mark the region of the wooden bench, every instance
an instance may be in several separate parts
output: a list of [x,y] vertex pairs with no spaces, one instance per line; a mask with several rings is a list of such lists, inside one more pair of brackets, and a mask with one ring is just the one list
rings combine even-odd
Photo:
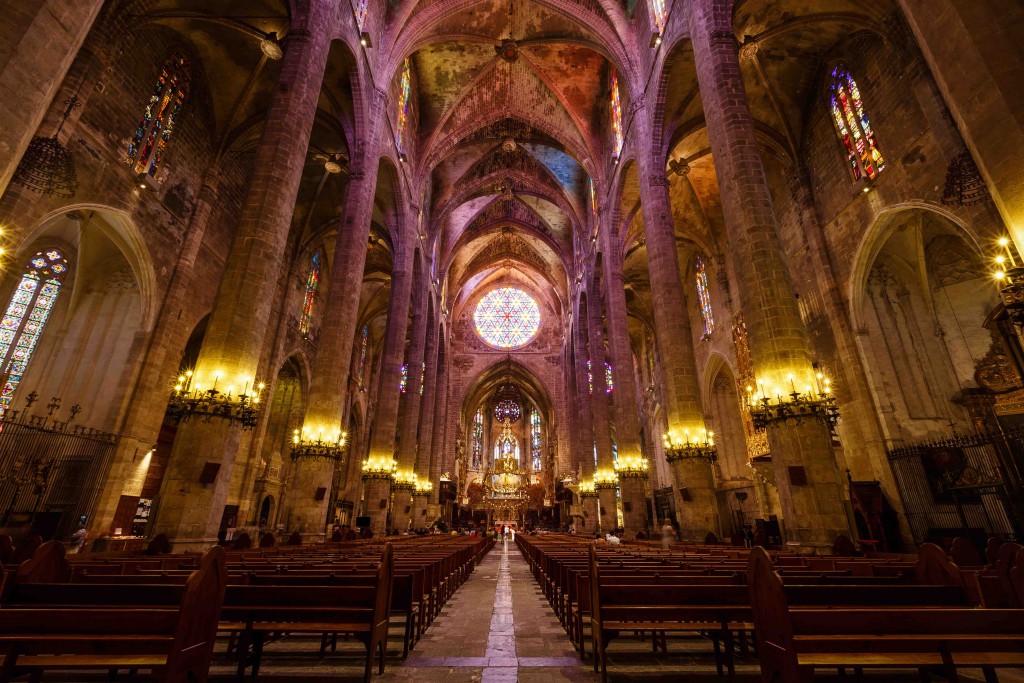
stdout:
[[[215,547],[204,555],[197,570],[183,586],[175,587],[178,600],[172,604],[132,604],[124,600],[119,608],[98,602],[92,585],[62,584],[70,591],[58,597],[72,606],[39,603],[0,608],[0,652],[3,656],[0,679],[3,683],[29,673],[35,681],[46,670],[100,670],[113,672],[124,668],[134,673],[140,669],[151,671],[154,680],[166,682],[206,681],[208,675],[218,621],[227,581],[223,550]],[[35,569],[45,578],[51,578],[53,568],[60,566],[65,551],[60,543],[52,542],[42,545],[34,558],[19,568],[26,587],[47,585],[30,583]]]
[[917,668],[926,681],[929,669],[938,667],[949,681],[957,681],[957,667],[981,667],[988,682],[996,681],[995,668],[1024,665],[1024,610],[1004,610],[932,607],[830,607],[826,609],[795,608],[790,605],[786,588],[763,549],[755,548],[751,555],[748,571],[748,583],[763,682],[800,683],[811,680],[816,668],[853,669],[859,675],[863,668]]

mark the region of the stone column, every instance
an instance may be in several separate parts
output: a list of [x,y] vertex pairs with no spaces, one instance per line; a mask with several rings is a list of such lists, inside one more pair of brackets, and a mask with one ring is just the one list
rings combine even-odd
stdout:
[[[438,368],[438,331],[437,316],[434,315],[428,327],[425,353],[426,373],[418,427],[419,441],[417,448],[415,470],[419,481],[432,484],[433,490],[439,488],[439,480],[431,477],[430,463],[434,439],[435,415],[437,406]],[[428,519],[427,507],[436,494],[429,493],[421,490],[413,494],[413,528],[424,528],[432,520]]]
[[[398,473],[407,476],[416,472],[419,426],[422,398],[420,391],[422,377],[425,386],[425,372],[423,368],[428,318],[426,308],[429,284],[429,271],[420,265],[415,269],[419,276],[413,284],[412,303],[412,321],[408,354],[406,361],[408,369],[408,387],[400,399],[399,423],[400,435],[398,458]],[[411,520],[413,488],[403,485],[394,489],[392,501],[392,528],[400,531],[408,529]]]
[[[375,91],[365,134],[370,142],[350,174],[345,191],[344,210],[336,241],[313,374],[301,434],[304,439],[329,439],[342,430],[351,364],[338,360],[351,359],[354,347],[373,204],[377,175],[377,144],[385,100],[381,91]],[[326,458],[306,458],[296,463],[291,487],[284,502],[291,511],[291,519],[302,519],[298,530],[310,541],[322,540],[327,514],[335,494],[331,489],[338,461]],[[351,441],[353,434],[346,436],[347,448],[346,458],[354,458]],[[330,493],[318,498],[318,489],[325,489]]]
[[[584,309],[580,304],[577,296],[573,331],[574,363],[580,444],[582,458],[580,462],[580,483],[592,483],[596,468],[594,460],[594,443],[595,434],[591,409],[592,397],[589,393],[586,364],[588,355],[586,340],[586,332],[588,324]],[[591,535],[599,529],[599,506],[596,494],[580,496],[584,515],[583,523],[580,532]]]
[[[431,440],[431,444],[429,464],[429,481],[434,482],[435,490],[430,499],[434,502],[438,501],[440,482],[440,477],[444,470],[446,460],[445,453],[448,421],[449,365],[447,349],[447,340],[444,336],[445,328],[438,329],[438,377],[436,387],[434,406],[434,418],[430,427],[434,433]],[[452,472],[453,477],[457,473]]]
[[589,353],[592,381],[591,407],[595,442],[597,446],[597,470],[595,474],[595,486],[598,490],[600,529],[604,534],[618,527],[616,483],[609,414],[609,397],[605,371],[605,350],[601,294],[595,278],[590,278],[589,283],[589,293],[585,309],[581,303],[581,315],[585,314],[588,327]]
[[108,478],[101,493],[89,535],[111,532],[110,528],[123,487],[132,475],[132,461],[138,453],[145,453],[155,444],[164,418],[171,381],[179,369],[179,356],[188,339],[192,318],[183,314],[192,282],[193,268],[205,235],[217,198],[218,178],[211,169],[203,179],[183,243],[137,375],[133,379],[126,413],[119,431],[127,436],[120,440]]
[[[412,289],[413,245],[404,244],[399,247],[394,259],[389,306],[372,432],[369,451],[369,463],[377,465],[395,462],[400,398],[401,367],[404,362],[411,293]],[[388,507],[391,495],[392,477],[372,477],[366,480],[364,494],[365,514],[371,518],[371,528],[375,535],[380,536],[386,532]],[[411,390],[413,376],[410,372],[410,386],[406,391]]]
[[5,95],[0,101],[0,159],[0,196],[4,191],[34,135],[50,136],[55,131],[38,129],[104,3],[100,0],[38,0],[34,2],[4,2],[5,18],[10,30],[6,33],[8,57],[0,63],[0,91]]
[[[602,293],[605,297],[609,354],[609,360],[613,367],[613,382],[612,401],[615,419],[619,466],[632,468],[633,464],[640,466],[648,460],[648,454],[642,453],[639,433],[639,415],[631,345],[628,327],[628,317],[622,271],[623,259],[620,245],[612,243],[611,230],[605,229],[603,233],[603,284]],[[619,490],[623,512],[623,524],[626,533],[632,536],[648,526],[646,511],[646,475],[632,470],[629,476],[619,476]]]
[[[639,160],[640,184],[649,270],[654,306],[655,333],[663,391],[668,434],[675,440],[697,439],[705,428],[705,419],[700,399],[689,308],[683,288],[668,190],[669,182],[665,175],[663,161],[654,159],[651,155],[661,153],[652,150],[651,154],[641,154]],[[719,533],[719,513],[712,464],[705,460],[686,458],[671,458],[673,477],[680,494],[679,521],[682,539],[703,541],[708,531]],[[645,116],[638,116],[643,126],[648,126]],[[648,135],[641,138],[654,140]]]
[[[293,212],[326,65],[334,14],[331,3],[319,2],[312,6],[308,27],[290,30],[279,79],[267,115],[267,123],[256,154],[253,174],[227,264],[192,381],[193,388],[226,391],[255,393],[259,360],[267,337],[271,307],[279,280]],[[154,533],[166,533],[177,550],[194,549],[214,543],[221,520],[242,431],[215,419],[209,422],[197,419],[182,424],[178,431],[160,497]]]
[[[809,350],[793,291],[753,122],[748,107],[730,15],[708,0],[687,5],[695,61],[710,141],[720,185],[724,216],[733,257],[744,266],[735,268],[756,378],[769,396],[782,395],[815,385]],[[852,534],[847,512],[848,496],[835,460],[828,426],[823,419],[813,418],[770,422],[767,431],[789,541],[797,541],[810,550],[828,548],[839,534]]]

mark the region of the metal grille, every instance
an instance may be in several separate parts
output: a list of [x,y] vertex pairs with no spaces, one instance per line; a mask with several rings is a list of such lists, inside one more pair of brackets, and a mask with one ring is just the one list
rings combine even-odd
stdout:
[[956,435],[946,439],[919,443],[889,450],[888,455],[915,542],[920,543],[938,531],[980,529],[989,534],[1001,534],[1012,537],[1020,532],[1013,503],[1021,482],[1018,465],[1024,444],[1024,431],[993,435]]
[[[25,411],[11,410],[0,423],[0,503],[3,525],[10,528],[39,526],[41,531],[51,531],[54,538],[66,539],[76,527],[80,518],[91,513],[116,447],[117,437],[112,434],[58,420],[50,416],[23,415]],[[44,517],[48,528],[41,528]]]

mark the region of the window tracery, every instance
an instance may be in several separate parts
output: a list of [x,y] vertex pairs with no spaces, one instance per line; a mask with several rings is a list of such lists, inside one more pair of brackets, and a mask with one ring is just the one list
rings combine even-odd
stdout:
[[483,442],[483,429],[484,413],[482,408],[474,414],[472,429],[472,442],[471,446],[472,468],[479,469],[482,464]]
[[830,96],[830,108],[839,139],[842,144],[855,179],[858,180],[865,176],[869,179],[875,179],[885,168],[884,160],[879,148],[857,84],[845,65],[840,64],[834,68],[831,75]]
[[364,386],[365,375],[367,359],[369,335],[369,330],[368,326],[364,326],[361,333],[360,348],[359,356],[357,364],[357,380],[360,387]]
[[299,330],[302,335],[308,335],[311,330],[320,283],[321,271],[321,260],[319,251],[315,251],[311,256],[310,265],[306,280],[305,290],[300,318]]
[[406,58],[403,63],[400,78],[397,118],[396,147],[401,155],[407,152],[407,141],[411,100],[411,73],[410,60]]
[[189,91],[190,79],[190,69],[188,61],[181,55],[173,54],[164,64],[160,77],[132,136],[126,154],[126,162],[136,174],[155,175],[164,157],[167,146],[181,113]]
[[613,157],[618,158],[621,154],[624,144],[623,130],[622,107],[619,90],[617,73],[612,70],[610,82],[610,89],[611,121],[613,137]]
[[536,408],[532,408],[530,415],[531,439],[531,459],[533,471],[538,472],[542,470],[542,448],[541,417],[539,412]]
[[539,308],[535,300],[522,290],[512,287],[503,287],[491,291],[481,298],[474,311],[474,322],[477,333],[489,345],[504,349],[512,349],[522,347],[534,338],[539,328],[540,316]]
[[665,0],[651,0],[650,5],[652,17],[657,33],[662,34],[665,28],[667,20],[667,8]]
[[702,319],[704,326],[704,336],[708,336],[713,332],[714,326],[714,321],[707,276],[705,266],[702,258],[698,255],[695,260],[695,274],[696,284]]
[[0,392],[0,417],[9,407],[16,389],[25,373],[37,343],[59,294],[68,266],[66,257],[59,249],[46,249],[38,252],[30,259],[0,323],[0,365],[6,378]]

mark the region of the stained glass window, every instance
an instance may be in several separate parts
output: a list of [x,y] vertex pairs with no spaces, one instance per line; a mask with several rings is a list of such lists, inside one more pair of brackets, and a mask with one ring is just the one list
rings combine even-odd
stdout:
[[714,326],[714,322],[709,291],[707,275],[703,261],[701,257],[697,256],[695,263],[695,271],[698,296],[704,327],[704,335],[706,336],[712,333]]
[[598,200],[595,182],[591,179],[589,182],[589,194],[590,204],[595,225],[598,219]]
[[168,143],[187,97],[190,83],[190,70],[188,62],[184,57],[174,54],[165,62],[160,77],[128,146],[125,162],[132,168],[134,173],[155,175],[163,158]]
[[650,4],[654,25],[655,23],[656,32],[660,34],[665,32],[664,31],[667,19],[667,8],[665,0],[651,0]]
[[495,444],[494,451],[494,458],[513,458],[517,461],[520,461],[520,448],[518,439],[510,434],[500,436]]
[[483,429],[484,413],[482,408],[476,412],[473,419],[471,455],[472,455],[472,468],[479,469],[482,464],[483,442]]
[[312,324],[320,282],[321,270],[321,261],[319,251],[315,251],[312,256],[306,282],[302,308],[300,317],[299,330],[302,335],[309,334]]
[[519,348],[531,341],[539,329],[540,315],[539,308],[534,299],[520,289],[509,287],[504,287],[493,290],[480,299],[474,312],[474,321],[477,333],[484,341],[493,346],[505,349]]
[[411,73],[410,62],[407,57],[403,63],[400,79],[397,118],[396,145],[399,153],[406,153],[407,131],[409,123],[410,105]]
[[421,371],[419,389],[419,393],[422,397],[424,391],[425,381],[425,374],[426,366],[424,361],[421,365]]
[[363,32],[368,12],[368,0],[355,0],[355,6],[354,11],[356,24],[359,32]]
[[363,387],[364,383],[368,349],[369,331],[368,326],[364,326],[361,333],[360,347],[359,356],[357,364],[357,378],[359,386]]
[[859,179],[864,176],[873,179],[886,168],[855,80],[844,65],[835,66],[831,76],[830,106],[839,138],[842,144],[855,179]]
[[613,372],[612,366],[609,363],[605,362],[605,371],[606,393],[611,393],[614,387]]
[[400,369],[400,381],[399,388],[401,393],[405,393],[407,388],[408,383],[408,379],[409,373],[407,364],[403,364]]
[[13,395],[25,372],[36,345],[59,294],[63,278],[67,271],[67,260],[59,250],[52,249],[38,252],[31,258],[0,322],[0,367],[7,376],[0,393],[0,417],[9,408]]
[[533,471],[538,472],[542,470],[542,449],[541,418],[539,413],[534,407],[530,414],[531,442],[531,459]]
[[610,85],[611,109],[611,120],[613,136],[613,157],[619,158],[624,144],[623,131],[622,106],[620,96],[617,75],[616,71],[612,71]]
[[586,362],[587,375],[588,389],[588,393],[593,394],[593,380],[592,363],[589,358]]

